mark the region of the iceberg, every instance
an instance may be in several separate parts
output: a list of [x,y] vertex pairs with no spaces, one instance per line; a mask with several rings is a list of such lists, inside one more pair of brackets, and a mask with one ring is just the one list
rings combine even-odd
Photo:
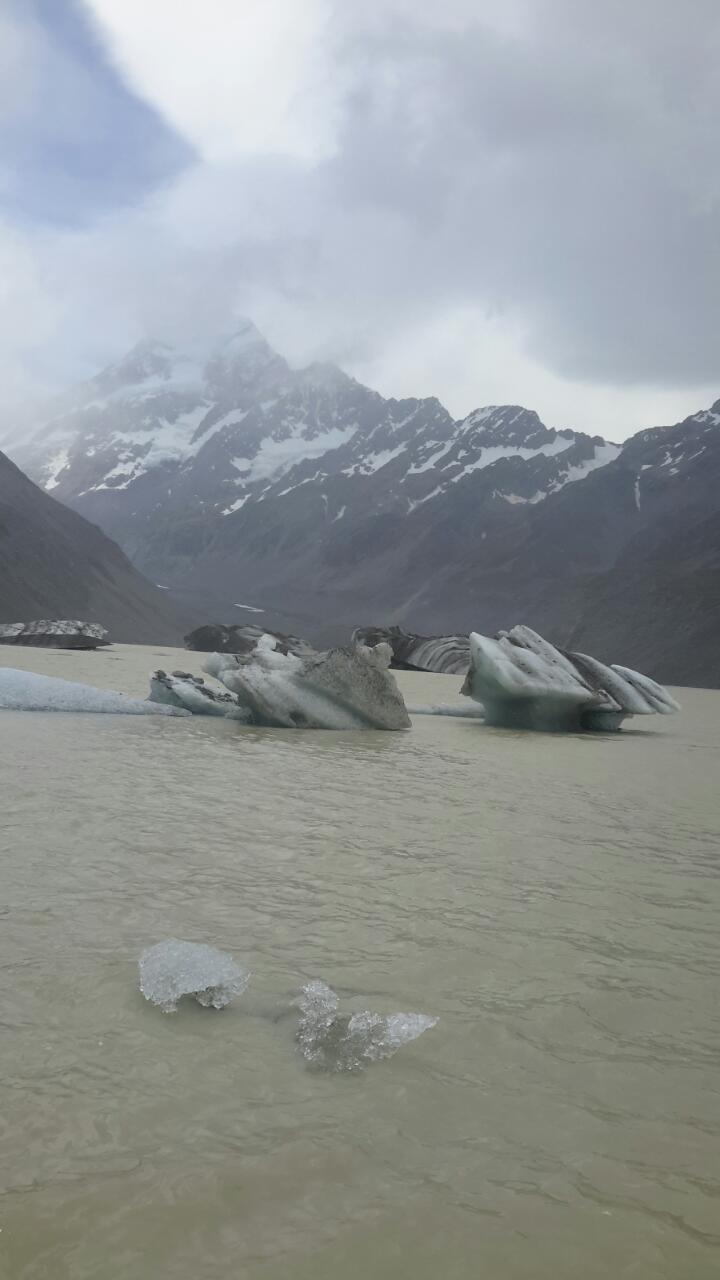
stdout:
[[297,656],[313,652],[312,646],[298,637],[277,632],[270,632],[259,626],[251,624],[207,624],[197,628],[184,637],[185,647],[189,650],[208,652],[251,654],[265,634],[272,636],[276,642],[275,648],[281,653],[293,653]]
[[402,1046],[416,1039],[425,1031],[436,1025],[437,1018],[417,1013],[397,1013],[385,1015],[365,1011],[350,1015],[339,1014],[339,996],[324,982],[316,980],[304,985],[299,1002],[300,1014],[296,1039],[303,1056],[313,1067],[333,1072],[351,1072],[362,1068],[368,1063],[390,1057]]
[[345,730],[350,729],[400,730],[411,726],[403,698],[389,669],[391,654],[389,646],[381,644],[372,649],[357,644],[320,653],[312,651],[303,657],[278,651],[274,637],[265,634],[252,653],[246,655],[214,654],[204,663],[204,670],[221,681],[252,724],[268,727],[304,728]]
[[528,627],[516,626],[491,638],[475,633],[470,634],[470,667],[461,692],[483,705],[485,722],[490,725],[549,730],[616,730],[629,715],[671,714],[679,710],[679,705],[665,689],[648,677],[620,666],[607,666],[590,656],[559,650]]
[[174,706],[162,705],[111,690],[104,690],[88,685],[17,669],[0,667],[0,709],[29,711],[89,712],[98,713],[146,715],[151,714],[180,716],[189,714],[186,710]]
[[404,632],[399,626],[358,628],[352,634],[352,641],[370,646],[385,643],[389,644],[392,651],[392,665],[397,668],[449,674],[465,674],[470,664],[469,636],[460,634],[426,637]]
[[236,964],[231,955],[204,944],[198,944],[170,938],[151,947],[143,952],[139,961],[139,987],[145,998],[166,1013],[176,1012],[179,999],[191,995],[204,1007],[223,1008],[235,997],[243,993],[251,974]]
[[26,623],[0,623],[0,643],[16,645],[91,650],[109,644],[106,629],[99,625],[77,620],[38,620]]

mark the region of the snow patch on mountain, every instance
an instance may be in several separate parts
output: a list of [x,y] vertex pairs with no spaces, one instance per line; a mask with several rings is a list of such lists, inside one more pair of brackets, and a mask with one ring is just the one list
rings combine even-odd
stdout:
[[554,440],[537,448],[530,448],[499,445],[482,448],[479,456],[464,466],[461,471],[452,477],[452,483],[456,482],[478,470],[491,466],[501,459],[518,457],[525,460],[542,455],[548,457],[567,451],[574,444],[574,440],[568,440],[558,436]]
[[252,459],[244,479],[250,481],[278,478],[300,462],[321,457],[326,453],[337,448],[351,440],[357,429],[356,424],[343,428],[335,427],[312,436],[305,434],[304,423],[298,422],[291,425],[288,434],[280,438],[270,435],[263,439],[257,452]]
[[583,479],[594,470],[607,464],[615,459],[621,453],[621,446],[605,441],[602,445],[595,446],[593,456],[577,464],[571,464],[560,473],[557,479],[550,487],[549,492],[555,492],[566,485]]
[[61,448],[58,452],[51,457],[48,462],[44,482],[44,487],[47,491],[51,491],[58,486],[58,478],[67,465],[69,460],[69,448]]
[[342,470],[341,475],[369,475],[380,470],[389,462],[404,452],[408,445],[403,441],[400,445],[369,454],[360,461],[355,463],[351,466]]

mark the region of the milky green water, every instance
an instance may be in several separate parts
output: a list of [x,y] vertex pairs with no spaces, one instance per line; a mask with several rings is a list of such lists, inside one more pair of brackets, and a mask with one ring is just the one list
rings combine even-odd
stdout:
[[[562,737],[493,730],[471,721],[418,718],[408,734],[265,731],[213,720],[0,712],[0,1275],[8,1280],[407,1280],[607,1280],[713,1280],[720,1272],[719,800],[720,694],[682,690],[683,715],[634,721],[617,736]],[[388,1060],[350,1077],[312,1073],[297,1054],[290,1005],[301,983],[316,976],[330,982],[350,1008],[415,1010],[439,1016],[438,1026]],[[191,1004],[169,1017],[144,1002],[137,989],[136,959],[144,947],[171,934],[226,949],[254,971],[247,993],[221,1014]],[[143,694],[153,666],[200,668],[200,656],[120,646],[91,655],[0,648],[0,662]],[[455,699],[459,678],[400,675],[411,702]]]

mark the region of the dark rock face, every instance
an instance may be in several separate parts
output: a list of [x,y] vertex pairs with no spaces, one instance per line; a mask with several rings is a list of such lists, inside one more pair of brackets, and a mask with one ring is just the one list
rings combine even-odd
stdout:
[[325,645],[370,617],[430,636],[479,629],[490,634],[518,615],[559,645],[617,656],[667,682],[720,683],[720,402],[674,426],[642,431],[621,447],[581,432],[548,430],[533,411],[517,406],[489,406],[455,422],[436,399],[387,400],[328,365],[293,371],[248,324],[201,369],[161,344],[146,344],[51,408],[19,458],[52,493],[101,525],[152,580],[211,604],[214,616],[230,616],[239,599]]
[[418,636],[404,632],[400,627],[366,627],[356,629],[352,636],[353,641],[370,646],[385,642],[390,645],[393,655],[392,666],[398,669],[404,669],[453,674],[466,672],[470,662],[469,637],[460,635],[429,637]]
[[39,489],[6,457],[0,453],[0,620],[13,624],[19,618],[76,616],[102,622],[114,640],[127,642],[178,643],[182,628],[163,592],[156,589],[131,565],[124,554],[104,533]]
[[240,625],[208,624],[196,629],[184,637],[185,648],[192,651],[238,654],[246,655],[252,653],[263,635],[270,635],[276,642],[275,649],[282,654],[290,653],[300,656],[313,652],[312,647],[300,638],[264,629],[253,625]]

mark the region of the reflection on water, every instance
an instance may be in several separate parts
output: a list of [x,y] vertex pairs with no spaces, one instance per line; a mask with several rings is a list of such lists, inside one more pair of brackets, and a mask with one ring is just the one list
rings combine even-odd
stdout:
[[[718,804],[715,798],[720,694],[682,691],[683,714],[674,721],[646,721],[604,738],[529,735],[456,719],[419,717],[411,734],[262,731],[220,721],[4,714],[0,722],[3,816],[1,851],[0,1273],[12,1280],[229,1280],[492,1277],[496,1280],[716,1277],[720,1260],[718,1145]],[[361,1073],[309,1071],[294,1043],[299,988],[320,976],[338,993],[342,1015],[418,1010],[439,1017],[436,1028]],[[144,947],[173,936],[221,948],[254,971],[248,991],[217,1015],[184,1000],[176,1017],[163,1017],[137,990],[137,960]],[[154,667],[199,669],[202,656],[120,648],[93,654],[3,650],[0,661],[142,695]],[[400,674],[411,702],[448,702],[457,697],[458,678]]]

